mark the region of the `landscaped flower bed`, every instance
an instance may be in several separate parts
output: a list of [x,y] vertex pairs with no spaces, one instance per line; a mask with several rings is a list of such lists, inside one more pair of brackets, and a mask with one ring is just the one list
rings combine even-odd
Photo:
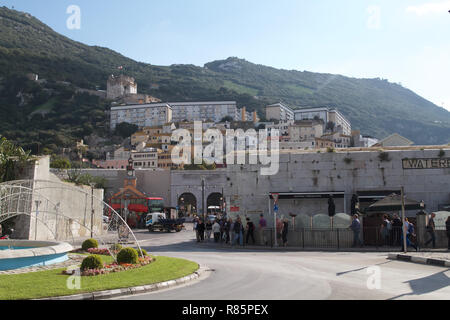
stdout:
[[[148,256],[138,258],[138,263],[134,264],[129,264],[125,263],[119,264],[115,262],[109,264],[105,264],[102,269],[90,269],[82,270],[81,276],[94,276],[125,271],[134,269],[142,267],[148,265],[156,259]],[[62,274],[70,275],[74,274],[75,270],[69,271],[65,270]]]

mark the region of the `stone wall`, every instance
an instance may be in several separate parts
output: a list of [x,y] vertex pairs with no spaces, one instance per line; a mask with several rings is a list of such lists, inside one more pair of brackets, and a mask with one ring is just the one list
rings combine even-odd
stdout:
[[[439,158],[440,150],[405,150],[397,151],[391,150],[380,156],[381,152],[373,151],[319,153],[315,152],[291,153],[280,154],[280,166],[278,174],[271,176],[260,176],[260,165],[238,165],[228,166],[226,187],[225,191],[227,203],[239,207],[239,211],[231,213],[235,215],[248,216],[256,222],[260,213],[265,214],[269,224],[273,224],[272,208],[273,202],[269,203],[269,193],[274,192],[344,192],[346,196],[342,199],[336,199],[336,212],[350,213],[351,199],[352,195],[359,191],[399,190],[404,185],[406,197],[417,201],[424,200],[428,211],[437,211],[440,204],[450,203],[450,168],[432,169],[417,169],[407,170],[403,169],[402,159],[425,158]],[[288,217],[289,213],[312,215],[321,214],[327,214],[327,199],[300,199],[296,200],[279,200],[279,215]],[[450,151],[448,147],[444,154],[445,159],[450,156]],[[407,212],[407,216],[415,216],[416,212]]]

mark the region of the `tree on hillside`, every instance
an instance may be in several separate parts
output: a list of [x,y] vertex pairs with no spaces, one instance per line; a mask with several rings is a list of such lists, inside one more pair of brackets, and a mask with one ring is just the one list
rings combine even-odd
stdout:
[[131,124],[124,122],[122,122],[116,126],[115,133],[115,134],[124,138],[130,137],[132,135],[137,132],[139,128],[138,127],[137,125]]
[[221,119],[221,123],[229,122],[233,122],[234,120],[231,116],[228,116],[224,117]]

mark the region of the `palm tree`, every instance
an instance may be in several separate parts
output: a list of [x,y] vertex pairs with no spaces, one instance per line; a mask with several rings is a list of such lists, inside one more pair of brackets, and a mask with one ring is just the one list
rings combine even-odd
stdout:
[[0,136],[0,182],[10,181],[15,179],[16,170],[26,163],[30,158],[30,151],[25,152],[21,147],[15,145],[4,137]]

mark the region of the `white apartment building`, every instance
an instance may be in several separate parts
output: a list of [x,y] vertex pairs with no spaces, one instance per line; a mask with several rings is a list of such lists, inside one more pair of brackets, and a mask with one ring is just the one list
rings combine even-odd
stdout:
[[172,122],[195,121],[206,121],[210,120],[216,123],[220,122],[225,117],[229,116],[237,121],[238,113],[237,105],[235,101],[217,101],[213,102],[186,102],[168,103],[172,109]]
[[131,156],[133,161],[133,164],[134,168],[139,169],[154,169],[158,168],[158,153],[162,152],[162,151],[155,148],[143,148],[145,149],[141,149],[134,151],[131,152]]
[[266,107],[266,119],[270,121],[273,119],[274,120],[286,121],[290,120],[294,120],[294,110],[287,106],[281,103],[277,103],[277,104],[270,105]]
[[325,125],[329,122],[333,122],[335,125],[334,131],[337,131],[345,135],[351,135],[351,125],[350,121],[345,118],[338,110],[327,108],[329,107],[317,107],[313,108],[306,108],[298,109],[294,111],[295,120],[307,120],[320,119],[324,121]]
[[172,108],[166,103],[162,103],[160,104],[151,104],[133,105],[112,107],[111,111],[110,128],[113,132],[118,124],[124,122],[137,125],[141,128],[145,127],[160,126],[164,125],[172,121]]

